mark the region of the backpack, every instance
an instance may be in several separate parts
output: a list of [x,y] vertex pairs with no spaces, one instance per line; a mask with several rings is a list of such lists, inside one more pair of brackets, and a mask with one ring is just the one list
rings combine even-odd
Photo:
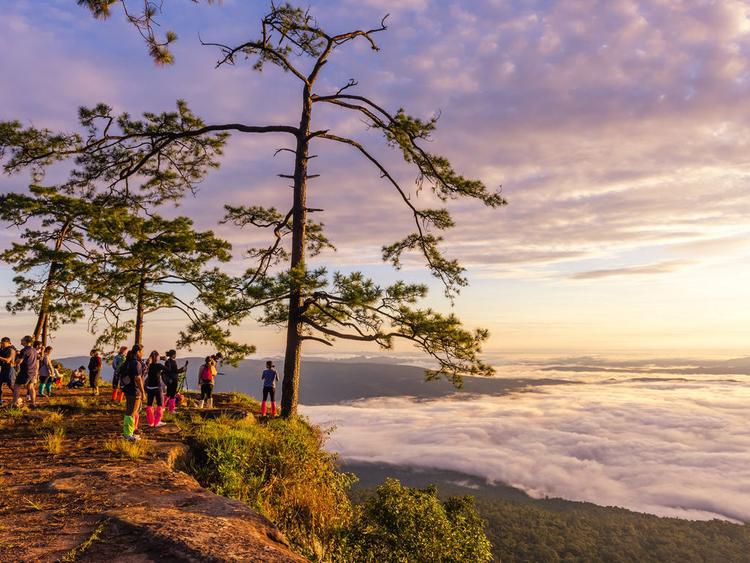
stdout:
[[200,380],[204,382],[211,382],[212,380],[212,376],[211,367],[208,365],[204,364],[201,368],[200,376]]
[[131,378],[127,377],[128,373],[128,360],[126,357],[121,363],[118,367],[114,377],[119,383],[119,387],[123,389],[131,383]]

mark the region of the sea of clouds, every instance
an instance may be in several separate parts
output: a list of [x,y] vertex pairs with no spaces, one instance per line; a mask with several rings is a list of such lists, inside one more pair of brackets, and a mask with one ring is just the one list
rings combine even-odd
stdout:
[[[302,411],[316,423],[336,428],[327,446],[349,460],[449,469],[512,485],[535,497],[551,496],[617,506],[658,515],[695,519],[719,518],[750,523],[750,389],[744,376],[699,376],[643,378],[643,374],[589,374],[573,376],[567,373],[558,375],[577,381],[568,385],[540,385],[507,395],[416,402],[408,397],[368,399],[348,404],[302,407]],[[555,372],[544,372],[545,377],[554,376]],[[501,372],[514,373],[508,366]]]

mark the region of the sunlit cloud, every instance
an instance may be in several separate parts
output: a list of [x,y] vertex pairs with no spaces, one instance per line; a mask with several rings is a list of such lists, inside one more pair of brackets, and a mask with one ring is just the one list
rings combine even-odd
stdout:
[[689,265],[694,262],[677,260],[678,261],[668,261],[651,264],[626,267],[585,271],[572,274],[571,278],[577,280],[586,280],[597,279],[607,277],[662,274],[669,273]]
[[306,406],[302,411],[315,422],[336,426],[328,447],[340,453],[344,459],[450,469],[518,487],[534,497],[555,496],[629,508],[633,510],[693,519],[720,518],[750,522],[750,439],[747,435],[745,413],[750,392],[739,382],[728,379],[647,381],[624,374],[598,374],[576,385],[533,387],[530,392],[498,397],[416,402],[406,398],[371,399],[346,405]]

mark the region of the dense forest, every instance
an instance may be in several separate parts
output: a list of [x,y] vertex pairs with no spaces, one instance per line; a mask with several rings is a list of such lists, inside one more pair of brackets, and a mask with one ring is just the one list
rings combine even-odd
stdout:
[[642,562],[737,562],[750,561],[750,528],[722,521],[691,521],[672,518],[663,518],[612,507],[602,507],[581,503],[579,508],[557,511],[523,503],[477,497],[476,504],[479,514],[487,521],[486,533],[491,542],[495,560],[506,562],[532,561],[537,562],[575,561]]
[[386,464],[344,463],[344,469],[357,475],[359,479],[350,493],[355,503],[361,502],[387,477],[395,477],[409,487],[423,487],[435,482],[441,498],[473,496],[478,514],[485,522],[485,532],[492,545],[494,561],[511,562],[603,561],[612,562],[750,562],[750,527],[719,520],[699,521],[660,517],[615,507],[608,507],[556,498],[533,499],[520,490],[503,484],[489,484],[482,479],[458,472],[440,469],[418,468]]

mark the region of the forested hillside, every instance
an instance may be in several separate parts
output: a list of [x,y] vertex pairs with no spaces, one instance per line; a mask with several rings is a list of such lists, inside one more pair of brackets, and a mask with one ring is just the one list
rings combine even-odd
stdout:
[[611,562],[750,562],[750,528],[722,521],[691,521],[653,516],[611,507],[599,507],[587,504],[572,510],[554,511],[523,503],[477,498],[476,503],[479,513],[487,522],[487,535],[493,545],[493,553],[497,561],[508,562],[606,561]]

